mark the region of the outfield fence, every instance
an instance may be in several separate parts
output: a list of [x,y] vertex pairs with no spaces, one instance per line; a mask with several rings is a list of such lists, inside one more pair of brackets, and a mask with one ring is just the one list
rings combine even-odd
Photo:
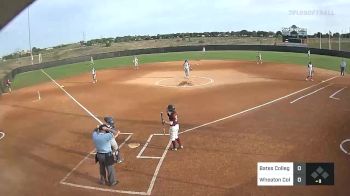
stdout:
[[27,65],[20,67],[14,68],[7,74],[3,77],[0,86],[0,94],[6,92],[7,90],[4,82],[8,79],[13,80],[17,74],[51,67],[82,62],[90,61],[91,55],[94,60],[110,58],[145,54],[164,53],[175,52],[198,51],[202,51],[203,47],[205,47],[206,51],[234,50],[261,51],[289,52],[300,53],[306,53],[310,49],[311,53],[313,54],[342,57],[350,58],[350,52],[346,51],[333,50],[301,47],[279,46],[275,45],[200,45],[196,46],[185,46],[171,47],[153,48],[130,50],[102,53],[82,56],[70,58],[55,61],[40,63],[42,64]]

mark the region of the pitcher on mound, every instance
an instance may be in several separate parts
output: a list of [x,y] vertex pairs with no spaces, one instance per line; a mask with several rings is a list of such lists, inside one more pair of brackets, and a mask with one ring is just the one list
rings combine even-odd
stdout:
[[185,74],[185,78],[188,79],[189,79],[190,75],[190,71],[192,70],[190,65],[187,59],[186,59],[183,65],[184,72]]

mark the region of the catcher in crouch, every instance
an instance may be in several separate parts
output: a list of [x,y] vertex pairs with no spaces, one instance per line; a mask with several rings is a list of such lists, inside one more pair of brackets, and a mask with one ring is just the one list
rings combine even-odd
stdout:
[[[171,146],[170,150],[176,151],[179,147],[181,149],[183,149],[183,145],[182,145],[180,140],[178,136],[179,128],[178,120],[178,116],[174,106],[170,104],[167,108],[167,116],[168,114],[169,121],[162,120],[164,121],[162,123],[168,124],[170,126],[169,131],[170,139],[172,143],[172,148]],[[176,144],[177,143],[178,143],[178,147],[177,149]]]

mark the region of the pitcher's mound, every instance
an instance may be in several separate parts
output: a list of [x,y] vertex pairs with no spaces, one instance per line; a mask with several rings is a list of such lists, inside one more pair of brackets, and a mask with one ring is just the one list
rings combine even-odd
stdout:
[[193,86],[193,85],[192,81],[183,81],[179,83],[178,86]]
[[184,79],[183,77],[175,77],[163,79],[156,82],[156,85],[164,87],[180,87],[178,88],[185,87],[196,87],[208,85],[214,82],[214,81],[212,78],[196,76],[192,76],[188,79]]

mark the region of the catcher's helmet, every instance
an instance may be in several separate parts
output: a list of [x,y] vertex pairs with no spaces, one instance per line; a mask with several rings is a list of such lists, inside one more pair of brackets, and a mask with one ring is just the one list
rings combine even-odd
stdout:
[[115,128],[115,123],[113,119],[113,117],[107,116],[108,117],[104,117],[104,121],[108,124],[113,128]]
[[168,111],[170,112],[174,112],[175,111],[175,107],[171,104],[169,104],[167,108]]

